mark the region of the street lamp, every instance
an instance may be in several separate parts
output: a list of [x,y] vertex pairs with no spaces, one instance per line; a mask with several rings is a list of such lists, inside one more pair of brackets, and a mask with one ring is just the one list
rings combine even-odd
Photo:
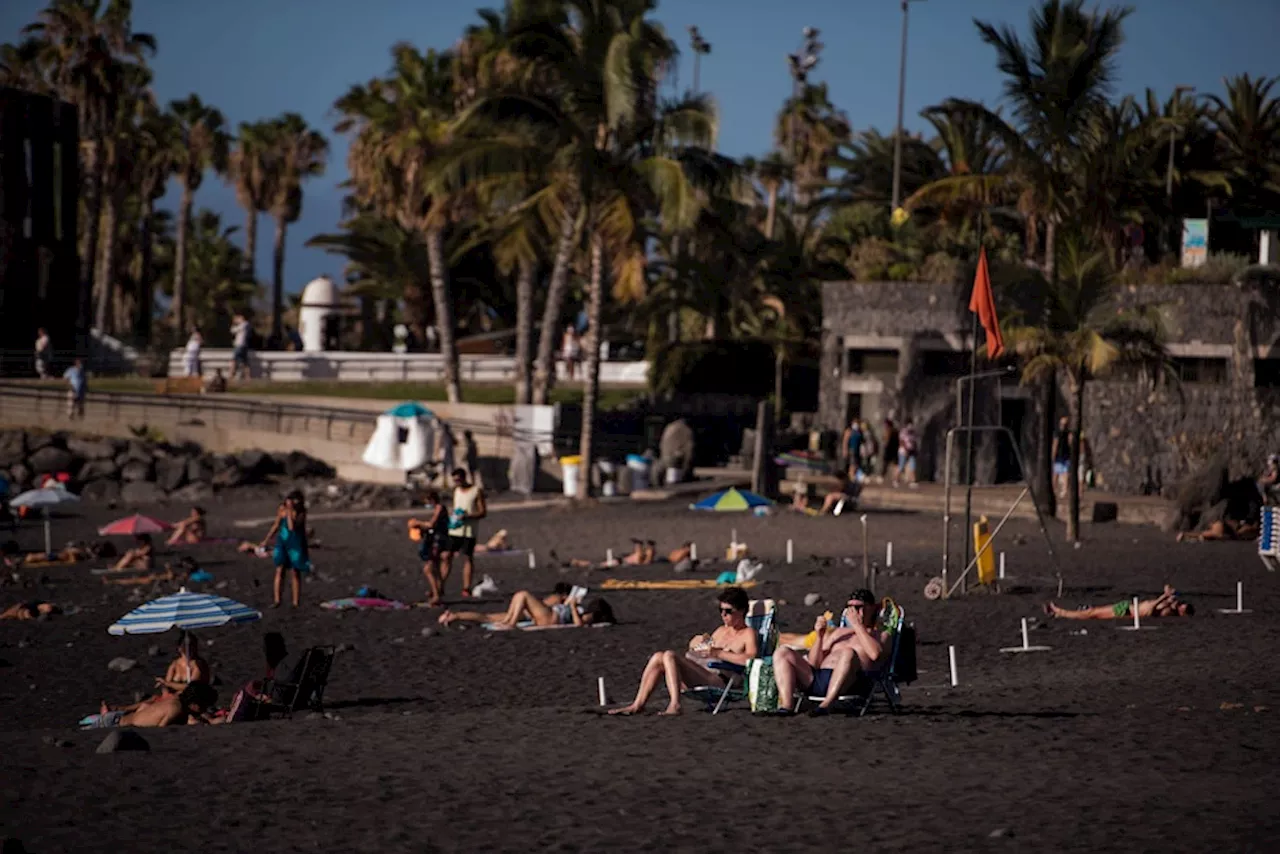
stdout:
[[705,54],[709,54],[711,50],[711,44],[704,39],[696,26],[690,25],[688,29],[691,47],[694,55],[693,64],[693,93],[698,95],[699,89],[700,57]]
[[796,178],[794,171],[796,166],[797,152],[796,112],[809,74],[819,63],[819,54],[824,46],[818,39],[819,29],[811,27],[806,27],[802,30],[803,40],[799,52],[787,56],[790,71],[793,81],[793,101],[789,123],[789,128],[792,168],[792,191],[790,201],[790,212],[793,217],[795,212]]
[[906,67],[907,57],[908,22],[908,11],[910,0],[901,0],[902,23],[897,113],[897,117],[894,148],[894,159],[892,187],[891,214],[898,210],[901,199],[901,169]]
[[1178,85],[1174,87],[1170,108],[1170,138],[1166,178],[1166,191],[1169,213],[1172,223],[1166,231],[1165,241],[1171,241],[1173,230],[1176,226],[1177,219],[1173,204],[1173,177],[1175,162],[1175,153],[1177,133],[1177,115],[1183,93],[1192,93],[1196,92],[1196,87],[1189,85]]

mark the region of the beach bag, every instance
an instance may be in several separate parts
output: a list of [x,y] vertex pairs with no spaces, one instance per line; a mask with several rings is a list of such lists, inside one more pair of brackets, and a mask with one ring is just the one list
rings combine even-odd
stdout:
[[910,684],[918,678],[916,648],[917,639],[914,625],[907,624],[898,629],[901,633],[898,643],[898,653],[894,668],[894,677],[896,682],[903,684]]
[[772,661],[768,659],[756,659],[749,661],[747,675],[748,698],[752,712],[769,712],[776,711],[778,707],[778,691]]

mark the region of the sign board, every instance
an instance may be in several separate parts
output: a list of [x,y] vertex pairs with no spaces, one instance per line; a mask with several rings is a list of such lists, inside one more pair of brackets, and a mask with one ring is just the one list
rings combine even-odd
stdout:
[[1181,267],[1197,267],[1203,265],[1207,259],[1208,249],[1208,219],[1183,219]]

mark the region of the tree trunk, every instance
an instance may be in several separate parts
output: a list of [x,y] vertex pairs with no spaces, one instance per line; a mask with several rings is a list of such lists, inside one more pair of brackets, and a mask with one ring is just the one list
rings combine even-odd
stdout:
[[534,282],[535,266],[534,261],[522,259],[519,264],[516,287],[517,305],[515,351],[515,404],[522,405],[530,403],[532,395],[531,380],[531,359],[533,323]]
[[102,213],[101,217],[100,254],[96,271],[95,281],[98,298],[95,315],[95,326],[104,333],[116,331],[108,321],[114,319],[111,312],[115,275],[119,211],[123,203],[124,188],[117,171],[117,160],[113,144],[112,153],[107,157],[102,169]]
[[1052,468],[1052,444],[1057,421],[1056,412],[1057,382],[1055,373],[1051,373],[1040,385],[1038,392],[1040,400],[1040,419],[1033,470],[1024,474],[1030,484],[1034,479],[1036,499],[1043,502],[1043,509],[1047,516],[1052,517],[1056,516],[1056,494]]
[[427,230],[426,237],[432,297],[434,304],[437,330],[444,363],[444,379],[448,403],[461,403],[459,371],[459,361],[455,337],[453,309],[449,284],[447,263],[444,254],[442,229],[432,228]]
[[775,353],[774,380],[774,409],[776,421],[780,423],[783,416],[783,386],[784,364],[784,348],[782,344],[778,344]]
[[[427,329],[434,321],[430,292],[429,275],[427,281],[415,281],[412,286],[405,285],[404,294],[404,312],[406,322],[420,346],[425,348],[426,334]],[[388,311],[384,313],[384,318],[390,318],[392,313]],[[393,325],[389,320],[385,320],[384,327]]]
[[153,299],[153,238],[151,227],[154,208],[154,201],[149,191],[144,190],[143,206],[139,228],[139,239],[140,261],[137,282],[135,329],[135,335],[140,347],[147,347],[151,343]]
[[[92,142],[85,147],[83,155],[85,184],[84,189],[85,221],[83,252],[80,261],[80,278],[87,293],[91,293],[98,256],[102,200],[101,195],[102,174],[99,164],[99,143]],[[87,327],[92,319],[87,315],[90,307],[82,301],[79,310],[85,312],[85,316],[79,318]]]
[[586,359],[583,380],[582,419],[580,450],[580,463],[577,499],[584,500],[591,495],[591,472],[593,467],[594,445],[593,424],[597,406],[600,355],[603,278],[603,239],[593,232],[590,248],[590,269],[587,300],[588,327],[584,346]]
[[555,348],[560,317],[567,288],[569,270],[578,231],[577,211],[570,209],[565,212],[547,291],[547,297],[542,319],[535,364],[532,397],[534,405],[545,405],[555,369]]
[[1051,282],[1055,281],[1056,267],[1056,246],[1057,228],[1056,217],[1052,215],[1046,220],[1046,237],[1044,269],[1044,276]]
[[1083,404],[1085,381],[1084,376],[1078,377],[1068,373],[1068,408],[1072,434],[1068,479],[1068,512],[1066,536],[1068,540],[1074,542],[1080,540],[1080,504],[1081,500],[1079,476],[1082,446],[1081,441],[1082,431]]
[[283,279],[285,244],[287,225],[285,217],[282,213],[275,216],[275,231],[273,245],[272,278],[272,302],[271,337],[278,347],[284,347],[283,328]]
[[245,230],[245,259],[244,263],[246,275],[256,282],[256,254],[257,232],[257,210],[252,207],[246,207],[247,215]]
[[172,312],[174,326],[180,337],[186,329],[185,308],[188,243],[194,192],[189,182],[184,182],[180,199],[179,214],[175,244],[175,261]]

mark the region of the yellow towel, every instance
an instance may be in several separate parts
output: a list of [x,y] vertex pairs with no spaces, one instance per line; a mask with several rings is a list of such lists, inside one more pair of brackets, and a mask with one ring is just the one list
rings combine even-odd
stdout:
[[743,588],[750,588],[758,585],[757,581],[747,581],[734,585],[720,585],[713,579],[680,579],[651,581],[609,578],[602,582],[600,589],[605,590],[675,590],[714,589],[720,587],[735,586]]

